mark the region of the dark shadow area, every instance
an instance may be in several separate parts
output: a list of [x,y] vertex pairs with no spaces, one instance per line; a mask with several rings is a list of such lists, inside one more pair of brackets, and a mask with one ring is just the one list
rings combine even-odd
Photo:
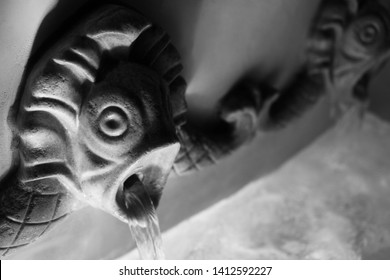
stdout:
[[384,68],[379,72],[377,76],[373,77],[369,90],[370,100],[370,110],[377,115],[386,121],[390,121],[390,109],[389,111],[390,101],[389,86],[390,64],[388,61]]
[[[38,49],[45,49],[49,45],[54,42],[55,37],[62,37],[64,29],[71,27],[74,22],[83,11],[86,12],[91,9],[89,7],[93,2],[90,0],[58,0],[57,3],[47,15],[46,15],[37,31],[36,35],[31,51],[32,56],[39,55]],[[94,3],[98,3],[103,1],[94,1]],[[88,6],[88,2],[90,2]]]
[[[86,12],[88,9],[84,4],[91,0],[58,0],[57,4],[52,9],[42,21],[36,33],[31,49],[29,58],[25,66],[21,81],[17,90],[14,104],[10,108],[8,115],[8,123],[14,135],[15,133],[15,122],[18,109],[28,74],[39,59],[46,51],[49,48],[71,28],[80,16],[81,14]],[[11,169],[17,168],[18,156],[15,150],[16,144],[15,139],[12,141],[13,155],[13,166]],[[0,187],[3,185],[0,182]],[[15,172],[11,170],[8,172]]]

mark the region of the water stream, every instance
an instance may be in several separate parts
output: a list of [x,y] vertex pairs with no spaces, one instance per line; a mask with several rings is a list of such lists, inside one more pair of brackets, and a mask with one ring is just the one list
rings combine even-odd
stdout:
[[131,222],[129,222],[129,227],[133,237],[136,242],[140,257],[140,259],[147,260],[161,260],[165,258],[164,253],[162,249],[162,240],[157,216],[155,215],[149,215],[146,227],[138,225],[140,224],[135,225]]
[[136,243],[140,258],[144,260],[160,260],[165,258],[162,246],[162,239],[160,231],[158,219],[154,205],[148,193],[142,183],[138,180],[128,191],[124,190],[125,204],[130,214],[130,215],[128,224],[132,235]]

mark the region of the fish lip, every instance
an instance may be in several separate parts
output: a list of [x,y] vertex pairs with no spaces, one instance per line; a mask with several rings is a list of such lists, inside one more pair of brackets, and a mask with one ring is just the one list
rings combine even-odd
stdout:
[[[148,213],[155,210],[158,206],[162,193],[163,186],[159,183],[160,179],[159,176],[149,176],[145,174],[145,168],[127,177],[118,189],[116,195],[115,200],[119,208],[119,218],[127,223],[131,221],[145,227],[145,212]],[[133,204],[129,205],[128,200],[132,200]]]
[[149,209],[153,210],[157,208],[163,191],[163,187],[165,186],[180,147],[179,143],[175,141],[153,149],[149,152],[145,153],[139,158],[135,162],[131,162],[130,165],[124,164],[122,170],[118,170],[118,173],[114,175],[115,179],[114,186],[106,188],[111,190],[106,195],[106,199],[103,199],[102,204],[100,208],[122,221],[122,222],[129,223],[129,219],[133,216],[128,210],[125,204],[124,197],[124,186],[131,190],[135,181],[139,181],[146,191],[143,194],[147,193],[150,198],[148,199]]

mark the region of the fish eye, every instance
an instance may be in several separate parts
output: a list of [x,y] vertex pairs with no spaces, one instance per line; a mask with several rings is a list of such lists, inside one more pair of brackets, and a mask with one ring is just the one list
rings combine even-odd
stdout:
[[378,30],[374,25],[370,24],[365,26],[364,27],[359,34],[360,41],[365,44],[370,44],[376,41],[376,39],[378,35]]
[[125,112],[120,108],[115,106],[111,106],[104,109],[100,114],[98,123],[100,132],[109,137],[119,137],[124,135],[128,129],[129,121],[127,116]]
[[355,30],[355,34],[359,42],[364,45],[369,46],[377,44],[381,42],[384,36],[383,35],[384,28],[383,24],[380,19],[373,16],[371,16],[360,20],[357,22]]

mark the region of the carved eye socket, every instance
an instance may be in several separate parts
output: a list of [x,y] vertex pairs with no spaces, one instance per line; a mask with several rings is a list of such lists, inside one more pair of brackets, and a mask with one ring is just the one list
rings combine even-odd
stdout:
[[368,17],[360,20],[357,24],[356,29],[356,34],[357,38],[361,44],[368,45],[380,44],[383,40],[385,35],[384,32],[384,26],[381,20],[378,18],[371,16],[373,17]]
[[125,134],[128,129],[129,121],[126,114],[121,108],[113,106],[104,109],[101,113],[99,117],[98,126],[99,124],[99,130],[105,135],[109,137],[119,137]]
[[361,42],[366,44],[370,44],[374,42],[375,42],[379,32],[377,28],[373,25],[368,25],[363,28],[364,29],[360,32],[359,37]]

